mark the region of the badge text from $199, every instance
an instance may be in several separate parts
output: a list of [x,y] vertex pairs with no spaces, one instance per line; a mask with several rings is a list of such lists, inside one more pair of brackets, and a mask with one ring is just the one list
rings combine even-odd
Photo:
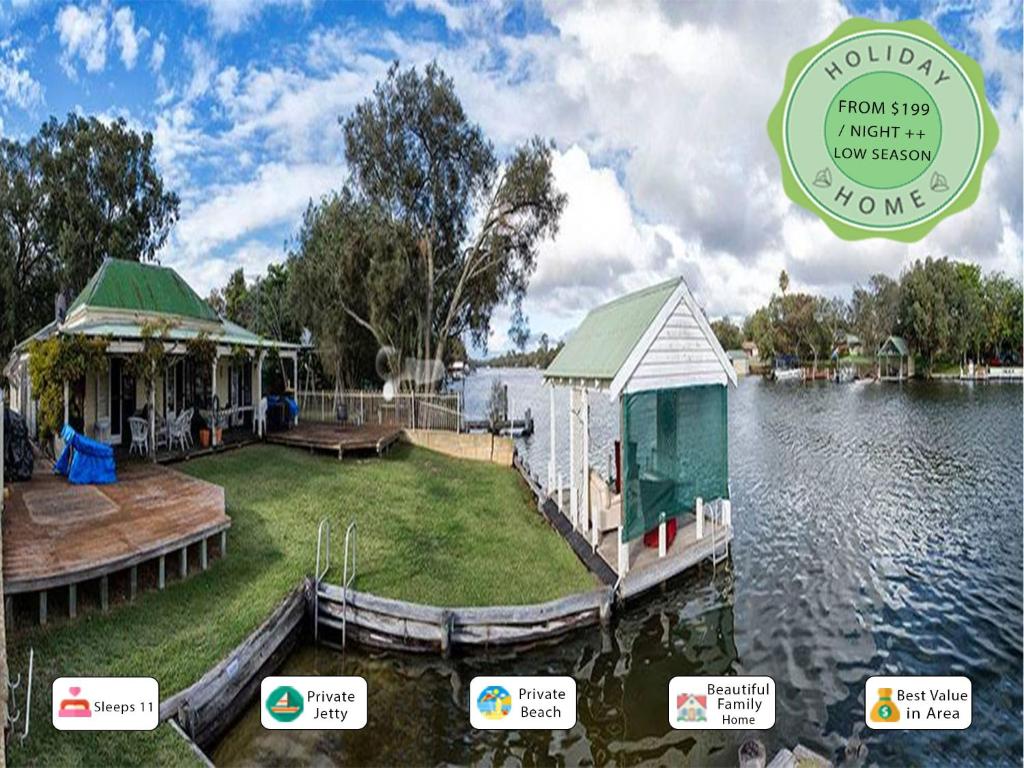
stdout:
[[784,188],[791,199],[820,216],[836,235],[848,240],[880,236],[907,242],[919,240],[945,217],[969,207],[978,198],[983,167],[998,141],[998,128],[985,97],[983,73],[976,62],[950,47],[932,27],[921,21],[886,23],[854,18],[842,24],[825,42],[796,54],[788,65],[783,93],[768,121],[768,133],[780,157]]

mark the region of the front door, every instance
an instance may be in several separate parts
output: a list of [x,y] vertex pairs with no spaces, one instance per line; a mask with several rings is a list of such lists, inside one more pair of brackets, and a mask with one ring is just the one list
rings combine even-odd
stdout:
[[133,416],[136,409],[135,384],[134,377],[129,373],[124,358],[111,358],[109,372],[110,378],[110,397],[111,445],[121,445],[125,435],[131,435],[128,419]]

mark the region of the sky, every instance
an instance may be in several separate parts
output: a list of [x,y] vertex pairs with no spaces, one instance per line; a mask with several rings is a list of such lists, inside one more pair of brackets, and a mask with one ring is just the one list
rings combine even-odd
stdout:
[[[452,77],[469,117],[481,126],[501,157],[535,134],[555,141],[555,183],[569,198],[557,239],[543,243],[524,307],[534,336],[565,337],[591,308],[618,295],[682,274],[709,316],[740,318],[766,302],[786,268],[793,289],[848,297],[853,285],[880,271],[894,276],[913,259],[947,255],[1020,277],[1022,268],[1022,22],[1020,0],[984,2],[738,2],[523,3],[486,0],[467,5],[441,0],[340,3],[314,0],[206,0],[136,3],[109,1],[71,3],[0,0],[0,135],[25,140],[49,116],[77,112],[107,119],[122,117],[135,129],[153,132],[156,160],[167,185],[181,196],[181,217],[159,257],[205,295],[241,266],[250,279],[284,257],[309,202],[343,186],[346,172],[339,120],[369,95],[392,61],[420,67],[435,59]],[[820,41],[851,15],[888,20],[922,18],[981,64],[1001,135],[975,206],[942,222],[927,238],[910,245],[879,239],[849,243],[837,239],[819,219],[788,201],[764,124],[782,89],[785,66],[794,53]],[[506,350],[509,310],[501,307],[493,317],[489,351]]]

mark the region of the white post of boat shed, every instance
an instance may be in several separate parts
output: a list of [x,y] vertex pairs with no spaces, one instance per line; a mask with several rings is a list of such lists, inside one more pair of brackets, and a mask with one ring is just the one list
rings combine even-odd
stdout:
[[[682,277],[620,297],[591,311],[561,349],[543,375],[550,391],[551,420],[548,476],[549,493],[555,486],[556,464],[554,387],[570,388],[569,408],[570,522],[597,549],[603,532],[615,530],[618,540],[618,573],[622,578],[629,568],[629,542],[623,538],[625,499],[620,499],[619,516],[616,526],[591,504],[590,438],[590,390],[602,392],[619,410],[619,438],[623,435],[623,398],[632,394],[700,386],[737,384],[735,371]],[[666,527],[663,521],[659,527],[659,557],[666,554]],[[696,499],[696,507],[701,510],[704,500]],[[704,521],[698,520],[698,538]]]

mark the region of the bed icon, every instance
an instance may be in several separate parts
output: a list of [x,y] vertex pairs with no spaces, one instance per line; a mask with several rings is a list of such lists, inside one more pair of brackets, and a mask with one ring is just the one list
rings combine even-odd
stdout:
[[79,698],[82,689],[76,685],[69,688],[69,692],[73,698],[68,698],[60,700],[60,705],[58,716],[62,718],[81,717],[91,717],[91,704],[86,698]]

